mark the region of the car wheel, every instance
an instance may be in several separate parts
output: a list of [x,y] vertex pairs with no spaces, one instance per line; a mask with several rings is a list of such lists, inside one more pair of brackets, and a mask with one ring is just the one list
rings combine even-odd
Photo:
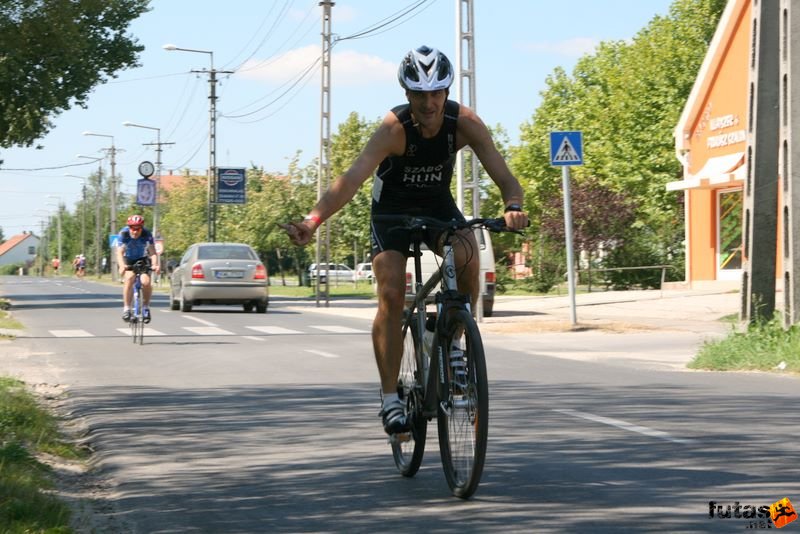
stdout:
[[180,309],[180,303],[178,299],[175,295],[174,293],[174,289],[171,285],[170,288],[170,308],[171,310],[176,311]]
[[252,312],[254,308],[254,306],[252,302],[247,302],[243,304],[243,308],[245,312]]
[[488,301],[484,300],[483,307],[483,313],[484,317],[491,317],[493,312],[493,301]]
[[263,301],[261,302],[257,302],[256,305],[256,312],[259,313],[266,313],[267,311],[268,303],[267,301]]
[[180,297],[180,310],[183,312],[191,312],[192,308],[192,304],[191,300],[186,299],[185,295],[183,290],[181,290]]

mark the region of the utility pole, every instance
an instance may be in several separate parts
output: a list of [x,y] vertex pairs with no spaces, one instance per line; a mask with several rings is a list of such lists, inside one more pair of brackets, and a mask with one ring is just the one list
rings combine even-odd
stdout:
[[781,19],[778,1],[766,1],[752,3],[752,28],[753,42],[751,48],[749,88],[750,115],[746,156],[746,174],[743,207],[744,266],[742,278],[742,304],[740,316],[742,321],[748,323],[771,319],[775,309],[778,185],[779,167],[778,163],[780,79],[779,70],[779,28]]
[[[456,0],[457,25],[458,37],[456,52],[456,64],[458,83],[456,90],[456,98],[460,103],[477,112],[475,78],[474,17],[473,0]],[[463,213],[478,218],[480,210],[479,181],[478,164],[476,156],[469,146],[465,146],[457,155],[457,206]],[[466,209],[465,194],[468,190],[471,194],[471,209]],[[464,168],[467,162],[470,167],[468,171]]]
[[[331,178],[330,153],[330,143],[331,69],[331,9],[335,2],[328,0],[323,0],[318,4],[323,7],[322,26],[321,106],[320,137],[320,152],[318,174],[318,202],[329,186]],[[323,271],[319,267],[324,261],[325,269],[325,307],[329,306],[329,279],[330,221],[327,220],[317,228],[316,249],[316,258],[317,275],[315,283],[316,306],[320,307],[320,277]]]
[[160,142],[160,129],[157,130],[157,143],[143,143],[144,146],[156,146],[156,166],[155,193],[153,215],[153,232],[154,238],[159,239],[159,234],[158,232],[159,214],[160,178],[161,180],[162,161],[161,154],[163,150],[161,146],[176,144],[173,142]]
[[[476,102],[474,9],[473,0],[456,0],[457,25],[458,39],[456,50],[456,65],[458,76],[458,84],[456,88],[456,98],[460,103],[477,112],[477,106]],[[474,152],[468,145],[458,152],[456,165],[457,193],[457,206],[466,215],[480,217],[480,177],[478,167],[478,160]],[[478,301],[472,304],[476,311],[476,316],[479,322],[483,320],[483,295],[486,290],[486,280],[482,278],[478,281],[480,287]],[[465,194],[469,190],[471,199],[470,209],[466,209]],[[469,170],[464,169],[468,163]]]
[[800,208],[800,131],[800,87],[793,83],[793,72],[800,75],[800,7],[790,0],[782,0],[781,10],[783,22],[780,27],[780,77],[782,81],[780,103],[781,130],[779,146],[781,153],[779,158],[780,172],[783,186],[782,197],[783,264],[784,324],[787,328],[800,322],[800,243],[800,217],[797,212]]
[[231,74],[235,71],[218,70],[214,68],[213,57],[213,51],[178,47],[173,44],[167,44],[162,47],[168,51],[182,51],[208,54],[210,58],[210,69],[194,69],[190,72],[209,75],[209,163],[207,189],[207,234],[208,241],[212,242],[216,240],[216,102],[217,98],[216,94],[217,74]]

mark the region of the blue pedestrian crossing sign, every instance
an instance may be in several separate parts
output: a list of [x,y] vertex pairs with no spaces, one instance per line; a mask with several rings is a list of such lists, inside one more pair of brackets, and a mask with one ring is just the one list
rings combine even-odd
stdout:
[[551,165],[556,166],[562,166],[583,165],[582,132],[578,131],[567,131],[563,132],[550,132],[550,145]]

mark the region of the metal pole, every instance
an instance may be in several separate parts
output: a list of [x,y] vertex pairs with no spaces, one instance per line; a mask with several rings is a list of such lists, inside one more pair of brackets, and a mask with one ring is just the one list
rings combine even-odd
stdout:
[[[320,129],[320,153],[318,173],[318,191],[317,200],[319,200],[330,185],[330,108],[331,98],[330,89],[331,67],[331,7],[336,4],[329,0],[323,0],[318,4],[323,7],[322,31],[321,102]],[[317,275],[315,284],[316,306],[320,306],[320,284],[319,280],[322,272],[320,265],[324,260],[325,270],[325,307],[329,306],[329,294],[330,280],[329,271],[330,231],[330,221],[326,220],[317,230],[316,249],[316,263]],[[324,259],[323,256],[323,239],[324,241]]]
[[84,179],[82,186],[82,199],[81,222],[81,236],[80,253],[85,255],[86,235],[86,184]]
[[562,179],[564,203],[565,235],[566,247],[568,283],[568,287],[570,303],[570,319],[573,326],[577,325],[576,303],[575,296],[575,271],[573,249],[573,237],[571,207],[570,182],[570,166],[562,166]]
[[95,263],[96,275],[99,279],[101,275],[101,200],[102,178],[102,165],[100,165],[98,169],[96,196],[96,211],[95,215],[96,219],[95,238]]
[[216,189],[215,185],[216,179],[215,173],[216,163],[216,73],[213,67],[213,53],[211,56],[211,69],[209,73],[210,93],[210,121],[209,144],[209,171],[208,194],[208,227],[209,241],[216,241],[216,202],[215,193]]

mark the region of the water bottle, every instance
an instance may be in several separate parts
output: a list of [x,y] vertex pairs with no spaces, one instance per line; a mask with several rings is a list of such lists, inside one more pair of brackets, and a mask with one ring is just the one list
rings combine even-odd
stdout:
[[429,315],[426,321],[425,329],[423,333],[423,353],[426,359],[431,357],[433,343],[435,326],[436,322],[436,315]]

